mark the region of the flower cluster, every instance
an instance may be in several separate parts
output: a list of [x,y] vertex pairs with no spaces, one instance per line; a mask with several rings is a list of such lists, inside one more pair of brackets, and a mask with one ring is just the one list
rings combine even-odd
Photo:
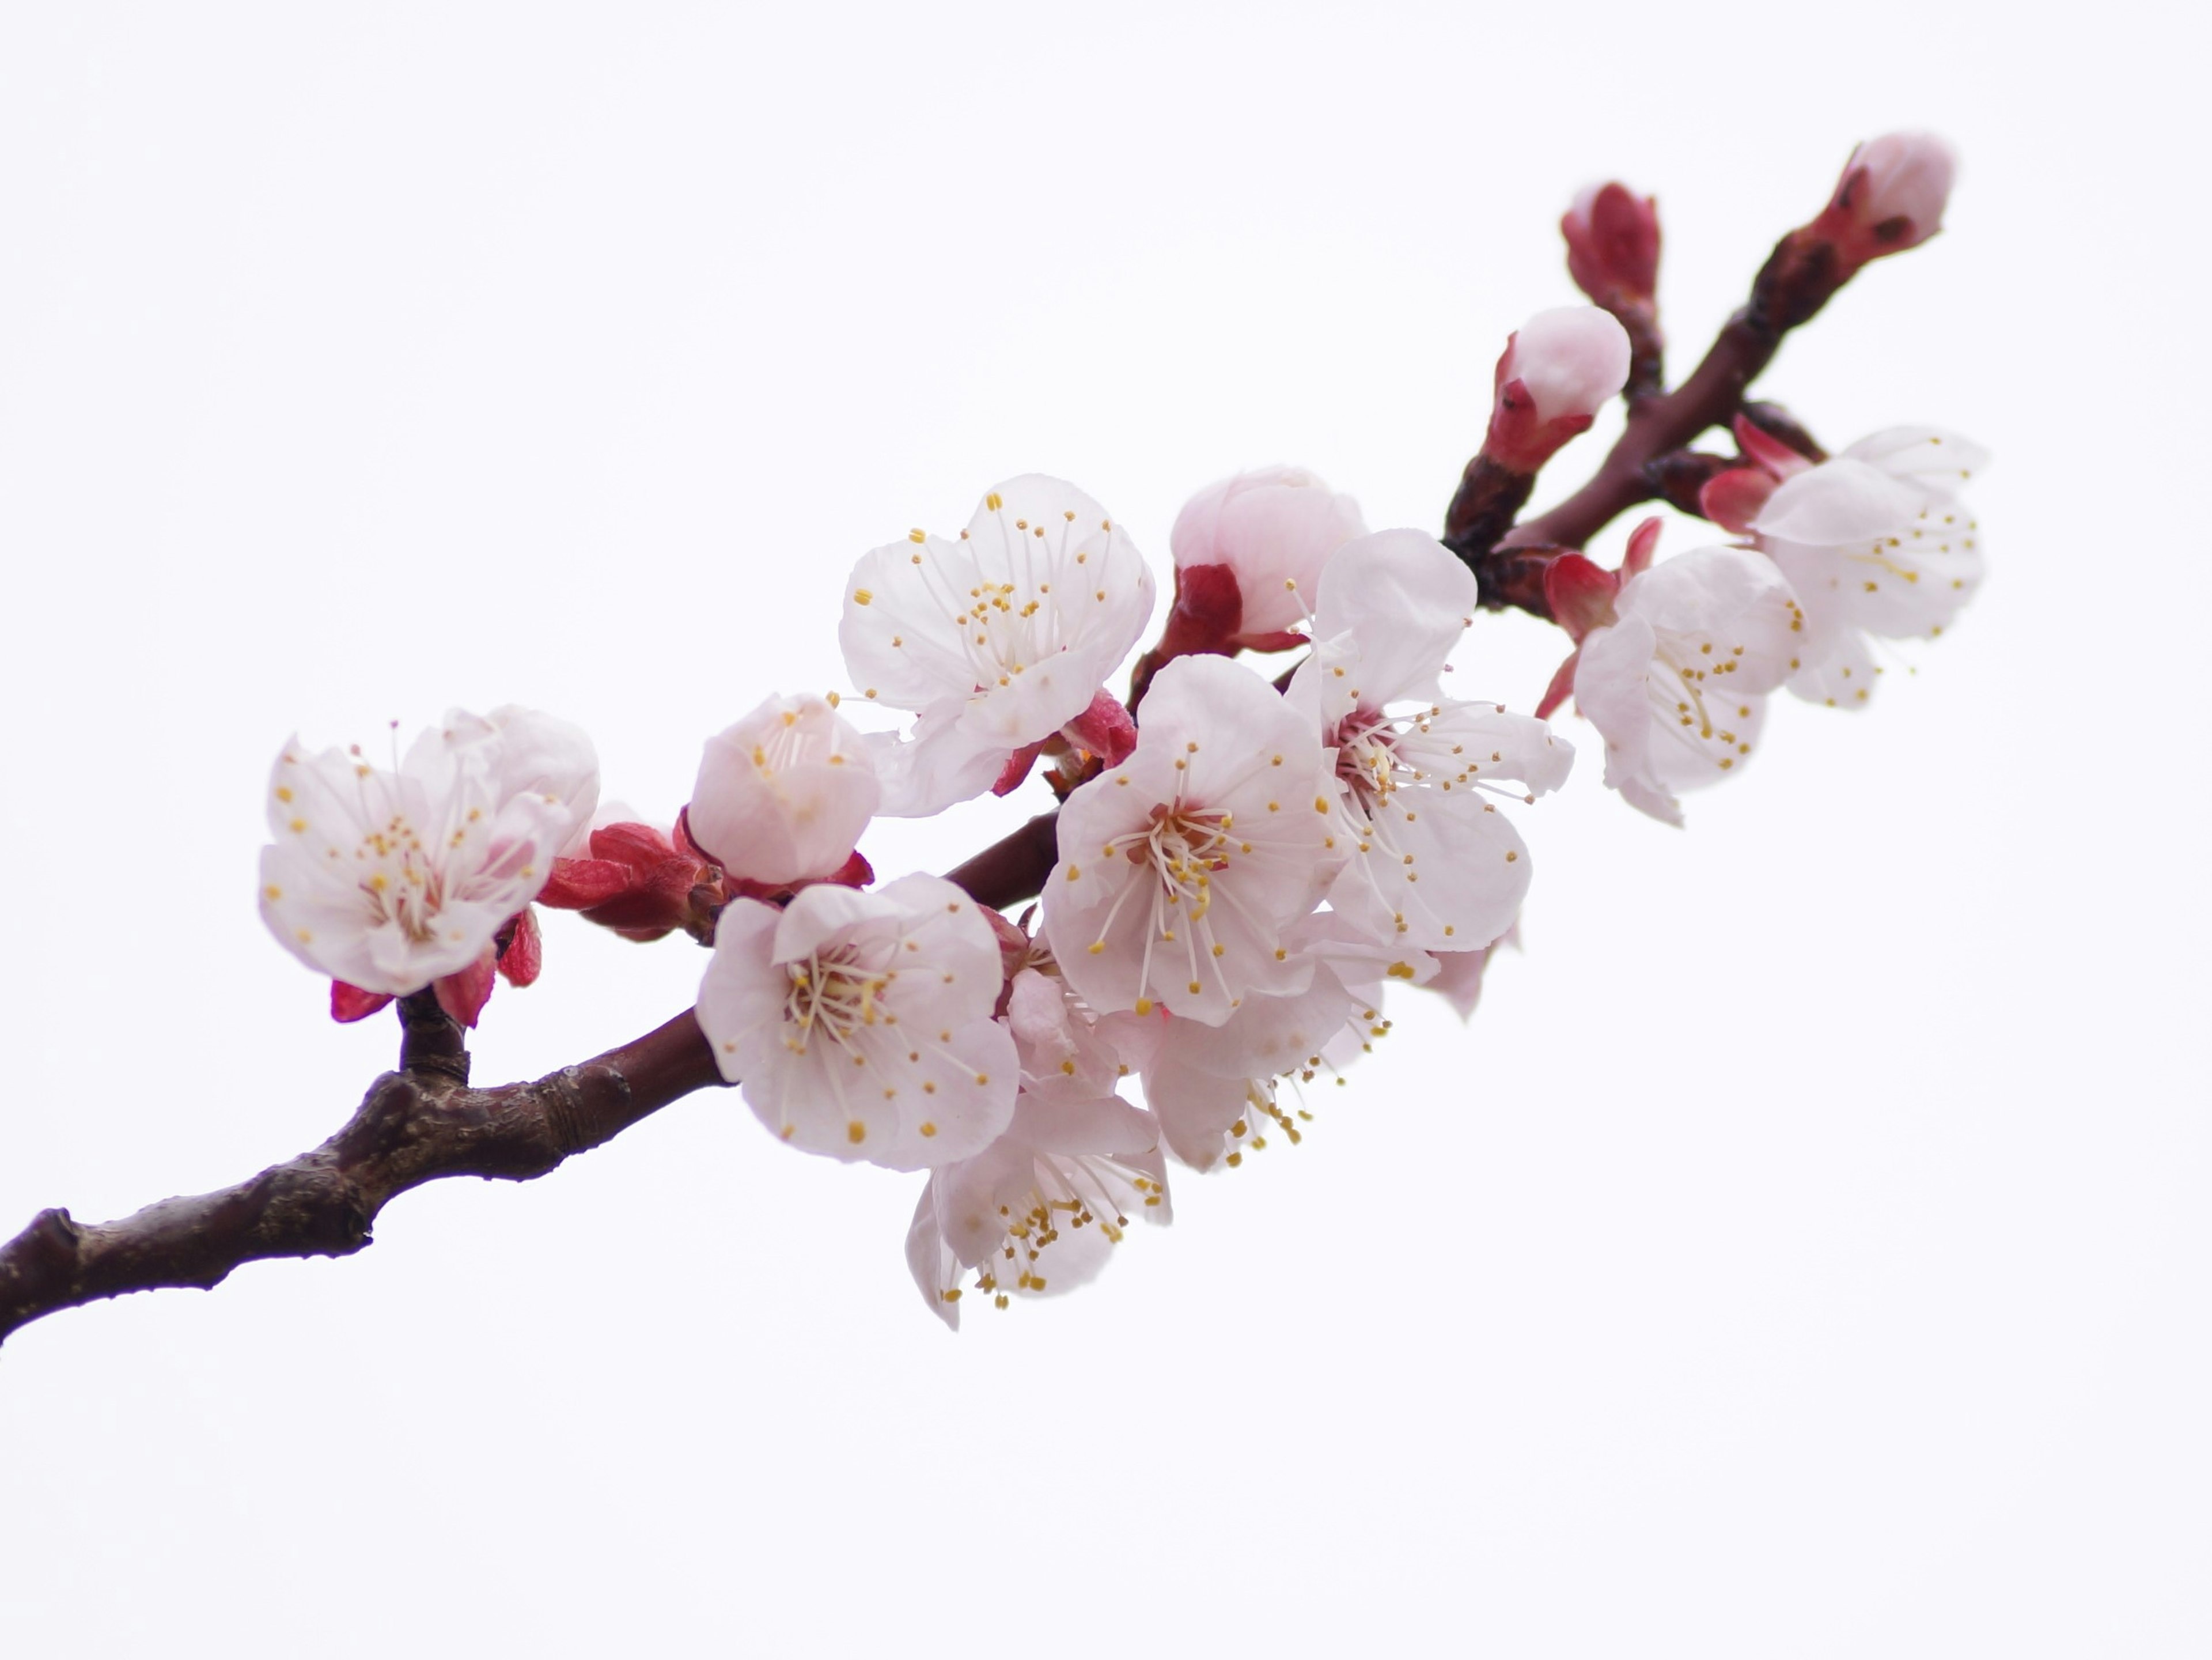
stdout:
[[[1570,699],[1602,740],[1604,783],[1649,815],[1680,824],[1679,793],[1739,775],[1760,744],[1771,693],[1857,709],[1901,639],[1941,635],[1981,581],[1979,533],[1960,495],[1984,457],[1938,429],[1895,427],[1829,457],[1778,409],[1732,401],[1681,425],[1733,423],[1736,454],[1650,456],[1619,468],[1735,539],[1658,558],[1659,520],[1637,527],[1616,569],[1513,523],[1540,470],[1619,395],[1640,410],[1662,392],[1656,204],[1612,184],[1583,194],[1564,222],[1571,274],[1596,304],[1542,311],[1511,336],[1495,368],[1487,432],[1440,541],[1414,528],[1370,532],[1357,504],[1299,468],[1267,468],[1200,490],[1173,523],[1173,600],[1122,701],[1112,688],[1152,617],[1156,582],[1128,528],[1073,484],[1033,473],[997,485],[955,537],[916,530],[861,556],[844,586],[839,637],[860,709],[912,715],[898,730],[856,727],[836,695],[773,695],[707,742],[688,802],[664,827],[599,806],[596,757],[574,727],[525,710],[453,714],[384,769],[352,751],[284,749],[272,778],[262,909],[280,941],[332,982],[332,1012],[347,1020],[421,993],[473,1025],[499,974],[526,985],[543,961],[535,906],[571,909],[634,940],[681,932],[712,946],[695,1017],[720,1072],[774,1137],[806,1152],[925,1175],[905,1252],[927,1304],[954,1328],[969,1292],[995,1302],[1068,1290],[1096,1275],[1133,1222],[1170,1217],[1169,1161],[1209,1171],[1305,1133],[1303,1088],[1374,1045],[1393,986],[1431,987],[1467,1017],[1492,948],[1512,935],[1534,875],[1520,810],[1567,782],[1575,747],[1549,721]],[[1851,271],[1939,229],[1952,161],[1935,140],[1896,135],[1860,148],[1821,216],[1786,239],[1760,282],[1800,285],[1772,307],[1808,316]],[[1048,851],[1011,888],[915,872],[879,884],[858,845],[878,818],[914,818],[1020,787],[1041,761],[1058,808]],[[1457,693],[1455,654],[1479,610],[1512,603],[1559,623],[1574,648],[1530,714]],[[1303,653],[1272,681],[1242,654]],[[974,895],[1038,902],[1013,921]]]

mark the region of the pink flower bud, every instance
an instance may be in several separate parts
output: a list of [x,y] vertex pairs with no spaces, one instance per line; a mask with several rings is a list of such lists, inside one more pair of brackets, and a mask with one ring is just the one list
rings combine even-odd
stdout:
[[1614,317],[1595,306],[1557,308],[1538,313],[1511,337],[1495,370],[1495,400],[1484,447],[1485,458],[1510,472],[1533,476],[1563,444],[1590,426],[1599,408],[1624,388],[1631,366],[1632,347],[1626,331]]
[[1243,604],[1238,629],[1246,635],[1259,635],[1287,629],[1307,617],[1316,599],[1322,565],[1339,547],[1366,532],[1359,510],[1352,498],[1332,492],[1320,478],[1301,468],[1274,466],[1238,475],[1210,486],[1193,497],[1179,514],[1170,538],[1176,567],[1226,566],[1234,573]]
[[1626,331],[1617,319],[1594,306],[1555,308],[1535,314],[1512,338],[1501,362],[1499,377],[1507,382],[1518,380],[1527,388],[1538,423],[1547,424],[1563,418],[1590,417],[1622,390],[1627,377],[1632,347]]
[[1832,202],[1811,227],[1814,234],[1835,243],[1846,262],[1854,267],[1876,257],[1913,248],[1939,232],[1956,167],[1955,155],[1942,139],[1926,133],[1892,133],[1859,145],[1847,161]]
[[1560,224],[1567,246],[1570,273],[1579,288],[1594,301],[1613,310],[1630,305],[1649,306],[1655,296],[1661,231],[1654,198],[1639,198],[1620,183],[1613,182],[1582,191]]

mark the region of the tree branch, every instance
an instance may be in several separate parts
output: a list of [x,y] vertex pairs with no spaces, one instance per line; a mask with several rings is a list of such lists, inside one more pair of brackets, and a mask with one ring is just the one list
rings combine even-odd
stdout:
[[45,1314],[128,1292],[173,1286],[214,1287],[240,1264],[257,1259],[351,1255],[369,1244],[374,1219],[394,1196],[432,1181],[462,1176],[525,1182],[549,1173],[572,1154],[601,1144],[669,1103],[722,1080],[706,1039],[689,1010],[634,1042],[535,1081],[483,1090],[471,1088],[462,1032],[428,993],[403,1000],[402,1068],[376,1079],[349,1123],[319,1147],[216,1193],[162,1201],[118,1222],[85,1226],[61,1209],[46,1209],[0,1250],[0,1340]]
[[[1801,228],[1784,237],[1756,277],[1747,303],[1727,322],[1691,376],[1673,392],[1631,398],[1626,429],[1593,477],[1552,510],[1499,533],[1494,502],[1456,500],[1444,542],[1475,571],[1481,605],[1492,609],[1515,607],[1549,619],[1541,578],[1552,551],[1579,550],[1600,530],[1624,512],[1662,496],[1662,483],[1654,465],[1715,426],[1728,424],[1742,406],[1746,389],[1772,360],[1788,331],[1814,316],[1850,277],[1832,245]],[[1476,478],[1478,456],[1461,489],[1464,498]]]

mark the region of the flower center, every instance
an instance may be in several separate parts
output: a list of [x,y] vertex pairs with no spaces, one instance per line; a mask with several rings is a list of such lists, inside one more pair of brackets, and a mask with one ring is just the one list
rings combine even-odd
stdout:
[[410,944],[422,945],[432,941],[445,896],[444,875],[433,860],[429,850],[404,814],[396,813],[362,836],[354,856],[369,867],[359,883],[374,925],[394,924]]
[[787,1028],[785,1043],[796,1053],[805,1054],[811,1038],[818,1033],[840,1048],[851,1049],[856,1034],[885,1018],[881,999],[893,976],[871,969],[859,961],[854,947],[846,944],[813,953],[805,959],[787,964],[787,987],[783,1016]]

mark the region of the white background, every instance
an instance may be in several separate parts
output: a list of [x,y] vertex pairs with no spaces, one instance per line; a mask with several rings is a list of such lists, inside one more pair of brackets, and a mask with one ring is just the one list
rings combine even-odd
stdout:
[[[332,742],[510,700],[569,715],[597,737],[611,793],[664,818],[685,797],[701,739],[772,690],[835,686],[837,591],[852,558],[915,525],[955,529],[993,481],[1033,468],[1077,480],[1160,559],[1182,498],[1240,465],[1300,461],[1359,496],[1373,525],[1435,525],[1482,423],[1495,351],[1528,312],[1572,300],[1552,226],[1575,186],[1616,173],[1662,201],[1666,322],[1684,371],[1778,234],[1816,210],[1851,142],[1892,126],[1936,126],[1966,156],[1948,234],[1855,283],[1763,382],[1832,445],[1904,419],[1966,430],[1999,457],[1976,497],[1995,571],[1980,603],[1857,717],[1784,704],[1757,763],[1667,830],[1602,791],[1596,761],[1522,821],[1537,863],[1523,955],[1500,963],[1472,1028],[1417,998],[1299,1147],[1179,1186],[1174,1228],[1136,1236],[1095,1287],[942,1331],[899,1257],[915,1181],[792,1154],[728,1096],[692,1098],[536,1185],[442,1184],[398,1201],[357,1259],[250,1266],[213,1294],[168,1292],[52,1317],[0,1351],[0,1648],[27,1654],[1441,1652],[1525,1656],[2200,1655],[2212,1650],[2203,674],[2203,42],[2130,5],[1984,27],[1929,7],[948,8],[124,7],[24,3],[0,12],[0,677],[5,710],[0,1233],[56,1202],[91,1220],[240,1178],[331,1132],[394,1049],[388,1025],[330,1025],[319,983],[265,938],[252,903],[265,768],[289,731]],[[681,940],[640,949],[555,916],[541,984],[495,999],[477,1047],[479,1079],[536,1076],[684,1007],[703,958]],[[1491,617],[1469,635],[1457,690],[1530,705],[1564,643],[1528,618]],[[1034,802],[872,833],[878,869],[944,868]],[[1557,494],[1598,458],[1595,437],[1555,464]]]

